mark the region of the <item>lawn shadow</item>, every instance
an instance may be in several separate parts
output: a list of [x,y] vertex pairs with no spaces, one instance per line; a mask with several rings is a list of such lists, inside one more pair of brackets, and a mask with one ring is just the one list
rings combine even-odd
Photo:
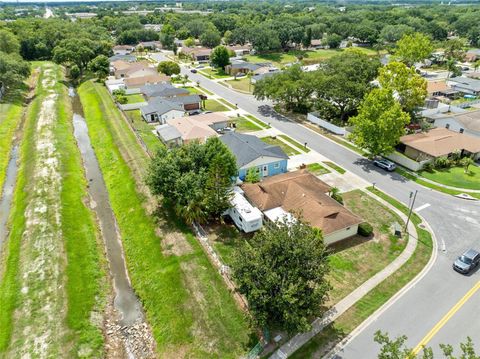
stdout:
[[335,243],[328,246],[329,252],[331,254],[336,254],[341,252],[363,244],[368,242],[375,238],[373,233],[367,237],[362,236],[358,234],[343,240]]
[[405,183],[409,181],[410,180],[406,178],[400,174],[394,171],[393,172],[389,172],[379,168],[374,165],[373,164],[371,160],[361,157],[363,158],[357,158],[353,163],[359,166],[361,166],[364,171],[368,173],[377,173],[383,176],[387,176],[394,181]]

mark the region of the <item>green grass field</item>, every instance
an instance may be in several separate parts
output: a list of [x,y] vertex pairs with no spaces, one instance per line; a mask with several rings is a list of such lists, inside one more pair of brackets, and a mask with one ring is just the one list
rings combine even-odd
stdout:
[[232,122],[234,122],[236,126],[236,131],[241,133],[252,132],[263,130],[264,129],[260,127],[255,123],[244,117],[231,117]]
[[308,164],[306,168],[309,171],[315,175],[321,175],[326,174],[331,172],[330,170],[318,163],[311,163],[313,164]]
[[297,141],[290,137],[286,135],[279,135],[282,139],[288,142],[304,152],[307,153],[311,151],[310,148],[304,146]]
[[466,189],[480,190],[480,167],[474,165],[471,165],[467,174],[462,167],[452,167],[447,169],[441,170],[435,170],[431,172],[427,171],[422,171],[420,174],[421,176],[438,183],[450,186],[455,187]]
[[[202,249],[190,230],[168,215],[167,211],[160,209],[162,215],[157,219],[148,215],[145,210],[145,196],[137,192],[137,183],[129,165],[146,169],[148,160],[126,124],[121,117],[103,86],[86,81],[79,89],[91,138],[109,193],[111,204],[118,222],[132,284],[143,304],[157,344],[157,349],[159,357],[173,357],[181,353],[186,357],[211,357],[234,358],[244,354],[248,346],[249,329],[244,315],[237,306],[216,270],[210,263]],[[127,163],[122,155],[136,155]],[[161,238],[156,234],[157,226],[165,236]],[[178,246],[182,247],[180,252],[175,251]]]
[[[17,338],[11,338],[13,332],[22,332],[26,326],[42,318],[37,307],[29,313],[30,317],[22,320],[12,320],[16,308],[25,306],[25,300],[38,301],[45,300],[42,289],[35,290],[31,289],[26,297],[20,294],[22,268],[40,255],[41,249],[34,257],[29,252],[29,245],[22,241],[26,227],[26,207],[35,202],[34,191],[46,191],[43,181],[30,181],[39,165],[36,161],[37,122],[40,117],[40,109],[47,95],[42,83],[44,66],[49,66],[55,79],[54,91],[58,96],[55,103],[55,122],[52,128],[56,152],[60,162],[59,166],[62,186],[60,195],[61,230],[66,259],[65,269],[60,259],[59,270],[64,272],[66,299],[66,316],[57,325],[65,325],[62,336],[56,337],[54,343],[49,343],[46,350],[71,357],[78,357],[80,352],[87,353],[92,357],[99,357],[103,351],[103,335],[100,322],[94,323],[91,316],[93,312],[102,313],[108,287],[102,254],[101,245],[93,215],[85,204],[87,182],[84,176],[82,161],[74,138],[71,117],[70,99],[64,86],[61,68],[56,65],[46,63],[41,65],[41,71],[34,99],[28,108],[20,152],[20,163],[10,220],[11,230],[4,270],[4,276],[0,285],[0,327],[0,352],[4,352],[10,345],[12,354],[23,345]],[[42,323],[35,329],[40,331],[50,323]],[[53,220],[47,211],[45,222]],[[31,349],[35,354],[39,348]],[[38,282],[42,286],[46,287],[45,283]],[[56,305],[47,301],[48,305]]]
[[212,99],[208,99],[204,101],[205,105],[204,106],[204,110],[208,111],[217,112],[229,111],[229,109],[225,106],[216,100]]
[[248,93],[251,93],[253,90],[253,84],[250,83],[250,79],[247,77],[242,77],[244,78],[239,78],[235,80],[230,80],[224,81],[228,84],[231,85],[234,89]]
[[211,68],[206,68],[202,69],[199,69],[200,72],[205,74],[213,78],[220,79],[225,78],[232,77],[232,76],[224,72],[224,71]]
[[155,153],[157,149],[163,147],[162,143],[156,135],[152,132],[155,127],[145,122],[142,118],[139,110],[128,110],[130,111],[125,111],[125,113],[135,129],[147,147],[150,153]]
[[131,94],[126,96],[127,100],[127,104],[131,104],[136,103],[145,102],[145,98],[140,94]]
[[281,147],[285,153],[289,156],[298,155],[300,154],[300,152],[290,146],[277,138],[273,138],[269,136],[265,137],[262,137],[261,140],[267,143],[267,144]]
[[265,129],[270,129],[271,127],[271,126],[255,117],[252,115],[247,115],[244,117],[246,117],[261,127]]
[[332,162],[328,161],[324,161],[322,162],[331,168],[332,168],[336,171],[341,174],[343,174],[347,171],[338,165]]

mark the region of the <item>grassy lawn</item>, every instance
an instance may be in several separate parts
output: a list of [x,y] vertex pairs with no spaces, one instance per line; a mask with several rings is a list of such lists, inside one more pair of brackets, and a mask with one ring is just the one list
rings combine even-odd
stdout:
[[140,94],[133,94],[129,95],[126,95],[127,100],[127,104],[139,103],[140,102],[145,102],[145,101],[144,97]]
[[427,171],[422,171],[420,175],[430,180],[449,186],[467,189],[471,189],[480,190],[480,167],[474,165],[471,165],[467,174],[462,167],[452,167],[447,169],[439,170],[435,170],[431,172]]
[[336,171],[341,174],[343,174],[347,171],[346,170],[334,163],[329,161],[324,161],[323,163],[332,168]]
[[247,115],[244,117],[246,117],[257,124],[265,129],[270,129],[271,127],[271,126],[255,117],[251,115]]
[[[328,59],[344,51],[344,49],[320,49],[316,50],[310,50],[306,51],[296,50],[292,50],[288,52],[277,52],[254,55],[246,55],[245,57],[247,61],[254,62],[270,62],[274,65],[280,68],[284,66],[285,64],[294,62],[297,60],[297,56],[302,56],[303,58],[301,62],[306,65],[320,62]],[[371,48],[355,47],[359,50],[370,56],[376,56],[377,52]]]
[[[334,322],[317,335],[305,345],[297,351],[290,358],[298,359],[316,357],[321,357],[325,354],[386,302],[397,292],[415,277],[425,266],[428,262],[432,253],[433,247],[432,239],[429,232],[419,227],[421,220],[415,213],[412,217],[412,222],[416,227],[418,235],[418,244],[412,256],[403,266],[368,293]],[[407,215],[408,209],[406,206],[378,190],[370,188],[370,190],[387,201]]]
[[304,152],[307,153],[311,151],[309,148],[305,148],[305,146],[301,144],[292,138],[286,135],[282,135],[284,134],[278,136],[280,137],[291,144],[295,146]]
[[308,164],[306,168],[309,171],[313,174],[318,176],[321,175],[326,174],[331,172],[330,170],[318,163],[311,163],[313,164]]
[[218,112],[229,111],[229,109],[222,104],[216,100],[212,99],[208,99],[203,102],[205,103],[204,108],[207,111]]
[[195,87],[190,87],[186,86],[188,87],[181,87],[187,90],[192,94],[203,94],[203,93],[199,88]]
[[242,133],[258,131],[263,130],[263,128],[258,126],[257,124],[244,117],[231,117],[232,122],[234,122],[236,126],[236,131]]
[[221,258],[222,262],[231,267],[235,253],[244,241],[252,237],[250,235],[246,234],[238,230],[234,224],[224,224],[220,225],[212,225],[206,228],[208,235],[209,239],[212,243],[215,249],[219,254]]
[[[108,286],[105,282],[106,274],[96,225],[92,214],[85,203],[87,182],[84,176],[82,161],[73,135],[70,102],[63,80],[61,68],[50,63],[38,64],[41,68],[34,99],[26,112],[23,137],[20,149],[20,164],[10,217],[10,234],[3,264],[4,275],[0,284],[0,352],[15,357],[24,350],[35,356],[41,355],[56,357],[62,356],[77,357],[80,350],[94,357],[101,356],[103,349],[102,321],[92,321],[92,313],[102,313]],[[43,148],[46,140],[56,150],[53,154]],[[52,91],[58,96],[53,103],[46,100],[48,95]],[[33,342],[45,335],[41,349]],[[49,211],[36,211],[34,209],[48,207]],[[25,241],[29,237],[33,237],[36,241]],[[59,165],[52,165],[54,159]],[[25,293],[21,288],[29,288]],[[38,268],[39,260],[43,265]]]
[[[143,304],[156,341],[158,357],[174,357],[180,353],[186,357],[212,357],[233,358],[242,356],[248,347],[248,337],[250,333],[246,319],[227,289],[217,271],[210,263],[199,243],[187,227],[182,225],[161,208],[159,218],[148,215],[144,207],[146,196],[136,191],[140,184],[134,177],[135,167],[144,172],[149,161],[111,100],[104,86],[87,81],[79,89],[91,138],[109,193],[111,204],[118,222],[132,284]],[[162,232],[162,237],[157,236],[157,231]],[[127,163],[125,157],[132,158]]]
[[205,74],[208,76],[218,79],[227,78],[232,76],[226,73],[222,70],[219,70],[211,68],[205,68],[203,69],[199,69],[200,72]]
[[248,77],[244,77],[234,80],[230,80],[224,81],[228,84],[231,85],[234,89],[249,93],[253,92],[253,86],[254,85],[250,84],[250,80]]
[[147,147],[150,153],[155,153],[158,148],[163,147],[163,143],[159,139],[152,131],[154,130],[154,126],[150,125],[143,120],[140,113],[140,110],[132,110],[128,111],[125,111],[125,113],[135,129]]
[[226,100],[222,98],[218,98],[220,99],[216,100],[222,103],[227,106],[235,109],[236,107],[235,105]]
[[282,148],[285,153],[289,156],[298,155],[300,154],[300,152],[293,148],[289,146],[289,145],[282,141],[277,138],[273,138],[269,136],[265,137],[262,137],[261,140],[262,140],[268,144],[278,146]]
[[333,253],[330,257],[330,262],[332,270],[329,276],[333,289],[331,290],[329,303],[333,305],[389,264],[402,252],[406,244],[406,240],[400,239],[392,234],[392,226],[395,222],[404,223],[399,216],[367,194],[359,190],[356,190],[342,194],[345,206],[364,220],[372,225],[374,229],[374,238],[366,238],[359,235],[331,246]]

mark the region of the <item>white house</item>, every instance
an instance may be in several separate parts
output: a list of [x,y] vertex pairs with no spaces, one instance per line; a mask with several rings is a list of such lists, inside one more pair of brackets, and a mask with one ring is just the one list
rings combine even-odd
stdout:
[[238,228],[246,233],[249,233],[258,230],[263,226],[262,215],[261,211],[257,208],[251,205],[246,199],[243,195],[243,190],[236,186],[233,190],[233,194],[231,199],[231,203],[232,207],[228,209],[225,213],[231,217],[235,224]]

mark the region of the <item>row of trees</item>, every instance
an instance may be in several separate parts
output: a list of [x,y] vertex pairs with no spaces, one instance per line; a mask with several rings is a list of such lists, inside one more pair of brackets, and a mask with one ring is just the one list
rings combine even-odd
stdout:
[[24,61],[19,53],[20,49],[20,44],[17,38],[13,33],[6,29],[0,29],[0,87],[4,86],[7,91],[11,91],[20,86],[23,81],[30,74],[30,68],[27,62]]

